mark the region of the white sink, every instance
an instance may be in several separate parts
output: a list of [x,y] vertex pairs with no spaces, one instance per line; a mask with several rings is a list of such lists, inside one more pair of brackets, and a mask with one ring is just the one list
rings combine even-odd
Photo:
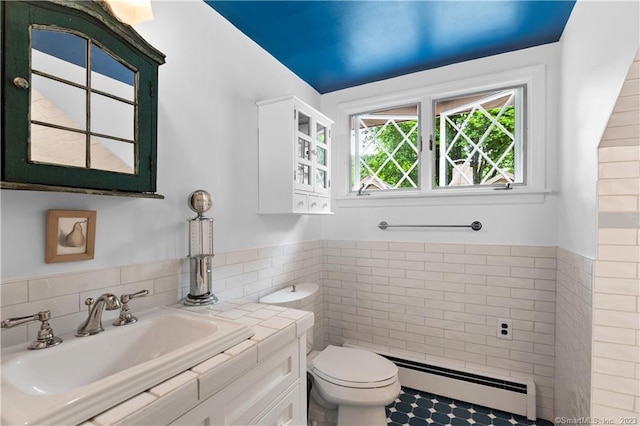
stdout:
[[134,324],[117,327],[105,325],[105,331],[97,335],[86,337],[76,337],[72,334],[62,335],[63,343],[56,347],[39,350],[26,350],[26,344],[3,351],[1,367],[2,375],[2,425],[24,424],[75,424],[101,412],[207,359],[252,336],[254,331],[242,324],[171,308],[157,308],[138,315],[139,321]]

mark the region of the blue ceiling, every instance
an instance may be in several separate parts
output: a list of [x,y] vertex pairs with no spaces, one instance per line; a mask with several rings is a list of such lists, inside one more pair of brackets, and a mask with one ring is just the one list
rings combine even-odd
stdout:
[[576,0],[497,0],[432,0],[410,1],[405,0],[351,1],[338,0],[328,1],[288,1],[204,0],[236,27],[319,92],[325,93],[376,81],[473,59],[555,42],[559,40]]

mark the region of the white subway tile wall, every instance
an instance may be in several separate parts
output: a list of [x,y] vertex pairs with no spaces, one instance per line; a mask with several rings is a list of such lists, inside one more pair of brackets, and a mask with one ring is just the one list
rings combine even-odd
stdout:
[[[218,254],[214,259],[214,291],[222,301],[257,301],[260,296],[282,287],[304,281],[322,283],[322,292],[316,303],[316,347],[351,342],[450,367],[534,379],[538,390],[538,417],[551,420],[554,416],[579,417],[588,412],[591,362],[593,366],[592,413],[601,413],[604,406],[618,410],[638,410],[640,375],[640,326],[640,288],[637,277],[638,262],[630,262],[620,250],[621,246],[637,249],[640,233],[637,229],[600,228],[599,241],[607,259],[596,265],[593,342],[593,357],[591,361],[591,260],[555,247],[533,247],[354,241],[318,241]],[[1,286],[2,318],[25,315],[43,309],[52,309],[52,325],[58,334],[74,330],[87,314],[82,301],[108,291],[119,295],[148,288],[151,295],[131,302],[134,311],[175,303],[187,294],[189,286],[188,260],[180,259],[141,265],[130,265],[100,270],[3,282]],[[2,330],[2,347],[26,343],[36,336],[37,324]],[[497,339],[497,318],[512,320],[513,340]],[[104,312],[105,322],[114,318],[118,312]],[[619,277],[626,270],[632,277]]]
[[[325,344],[342,344],[347,342],[454,368],[499,374],[504,376],[533,378],[537,385],[538,417],[550,420],[554,417],[556,266],[556,247],[535,247],[353,241],[324,241],[325,259],[323,289],[324,332]],[[513,320],[512,340],[497,339],[497,322],[500,317]]]
[[562,417],[575,419],[587,416],[590,411],[591,380],[592,304],[593,261],[589,259],[562,249],[558,249],[556,305],[556,336],[555,397],[556,417]]
[[[87,313],[84,301],[87,297],[97,298],[101,293],[111,292],[118,296],[146,289],[150,292],[148,296],[131,300],[130,307],[133,313],[154,307],[170,305],[177,302],[187,295],[189,290],[189,259],[178,259],[145,264],[123,266],[83,272],[31,278],[2,282],[0,295],[2,319],[33,314],[40,310],[49,309],[53,315],[50,323],[55,333],[60,334],[72,331],[86,318]],[[263,295],[291,284],[305,281],[321,283],[322,277],[322,241],[312,241],[273,247],[216,254],[213,263],[213,291],[221,301],[255,302]],[[2,348],[35,340],[39,322],[2,330],[0,336]],[[119,311],[104,311],[103,320],[105,324],[118,317]],[[321,295],[316,302],[316,321],[320,324],[322,317],[322,300]],[[321,328],[317,327],[317,341],[322,342]]]
[[591,414],[594,418],[612,420],[612,424],[627,424],[640,419],[640,182],[640,51],[638,51],[623,86],[599,148],[598,205],[599,216],[598,235],[598,252],[594,270],[592,382],[591,389]]

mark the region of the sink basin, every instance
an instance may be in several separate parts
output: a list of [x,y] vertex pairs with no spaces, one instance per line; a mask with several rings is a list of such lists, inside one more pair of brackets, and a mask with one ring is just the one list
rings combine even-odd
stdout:
[[254,332],[247,326],[231,321],[171,308],[157,308],[140,314],[138,323],[119,327],[105,326],[105,331],[97,335],[79,338],[71,334],[63,335],[64,343],[53,348],[34,351],[26,350],[25,344],[2,351],[2,424],[77,424],[207,359],[252,336]]

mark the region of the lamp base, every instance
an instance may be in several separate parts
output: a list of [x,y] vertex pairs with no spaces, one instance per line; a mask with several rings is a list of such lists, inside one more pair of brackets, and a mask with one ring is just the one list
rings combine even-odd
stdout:
[[195,306],[208,305],[213,304],[218,302],[218,298],[214,294],[210,293],[205,293],[204,295],[194,296],[189,293],[182,303],[187,306]]

